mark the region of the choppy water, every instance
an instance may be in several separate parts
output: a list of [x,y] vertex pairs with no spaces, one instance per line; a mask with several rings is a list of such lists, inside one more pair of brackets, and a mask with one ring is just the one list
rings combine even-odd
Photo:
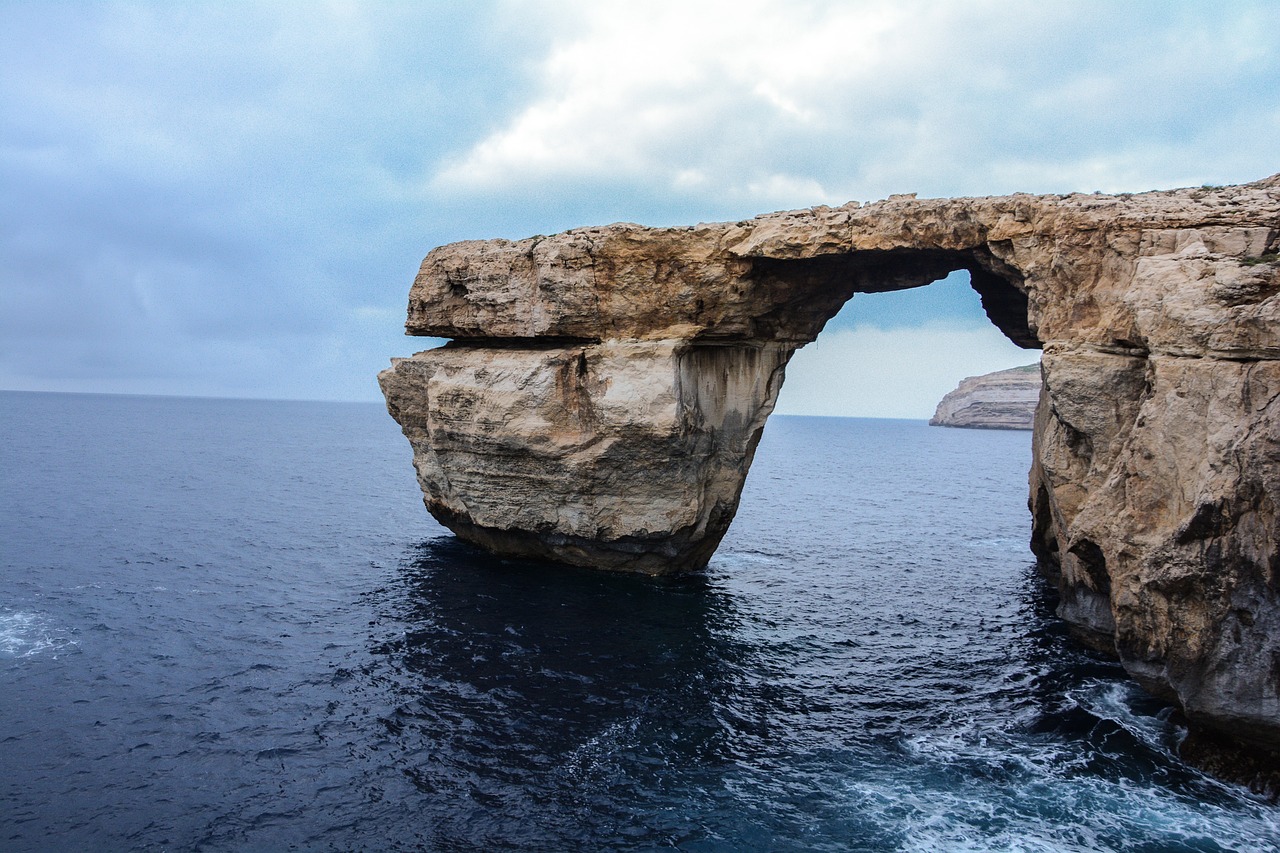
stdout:
[[1260,851],[1280,849],[1280,810],[1179,764],[1167,709],[1129,687],[1116,667],[1071,645],[1056,622],[1025,547],[1028,434],[935,429],[918,422],[785,418],[770,421],[736,523],[705,574],[657,581],[493,560],[454,541],[422,511],[404,440],[379,406],[61,395],[1,394],[0,499],[3,527],[0,621],[0,850],[749,850]]

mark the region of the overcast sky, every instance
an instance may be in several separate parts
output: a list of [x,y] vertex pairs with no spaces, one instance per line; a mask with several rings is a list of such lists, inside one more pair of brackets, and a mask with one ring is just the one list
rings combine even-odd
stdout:
[[[1276,2],[997,2],[785,2],[211,3],[0,2],[0,388],[349,400],[378,400],[374,376],[390,359],[431,343],[401,336],[408,287],[424,253],[458,239],[528,236],[617,220],[664,225],[743,218],[762,212],[914,192],[927,196],[1146,189],[1245,182],[1280,171],[1280,33]],[[1035,360],[1000,338],[961,279],[906,293],[856,298],[793,363],[779,411],[921,418],[963,376]]]

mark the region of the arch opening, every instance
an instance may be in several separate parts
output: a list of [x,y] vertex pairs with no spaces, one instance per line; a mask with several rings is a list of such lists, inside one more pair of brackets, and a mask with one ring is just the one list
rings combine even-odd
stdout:
[[961,250],[897,248],[884,250],[867,250],[806,258],[753,258],[746,277],[765,292],[778,294],[770,309],[755,318],[753,331],[760,338],[793,341],[800,345],[815,339],[824,326],[855,294],[885,293],[922,287],[945,278],[954,271],[966,271],[989,320],[1012,342],[1025,349],[1040,349],[1042,345],[1030,321],[1024,279],[1019,271],[984,248]]
[[962,270],[922,287],[889,292],[855,293],[824,326],[814,341],[798,349],[791,357],[774,411],[781,415],[929,419],[935,415],[940,401],[965,379],[1037,363],[1040,353],[1021,347],[991,322],[968,273]]

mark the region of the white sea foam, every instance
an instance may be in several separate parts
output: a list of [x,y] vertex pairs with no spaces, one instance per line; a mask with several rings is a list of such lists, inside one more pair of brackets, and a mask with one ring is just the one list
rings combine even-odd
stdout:
[[[1002,728],[956,721],[943,732],[917,734],[901,744],[911,763],[912,784],[905,784],[902,767],[846,782],[851,809],[884,828],[895,827],[901,832],[898,850],[914,853],[997,851],[1001,853],[1068,853],[1125,849],[1132,837],[1158,838],[1179,849],[1213,849],[1226,838],[1238,849],[1280,852],[1280,814],[1269,804],[1236,802],[1229,808],[1208,798],[1193,796],[1153,796],[1150,785],[1120,776],[1111,778],[1086,771],[1087,755],[1074,755],[1060,743],[1029,739]],[[1152,748],[1167,751],[1169,726],[1163,718],[1134,708],[1142,694],[1130,684],[1097,681],[1071,691],[1066,699],[1094,716],[1115,723]],[[1202,784],[1235,800],[1236,791],[1205,777]]]
[[1066,698],[1095,717],[1114,723],[1157,752],[1170,752],[1169,727],[1165,717],[1136,712],[1133,704],[1144,695],[1134,684],[1123,682],[1098,682],[1087,682],[1076,690],[1068,691]]
[[[1149,787],[1079,774],[997,784],[971,783],[954,788],[943,784],[904,785],[901,778],[862,779],[849,785],[853,809],[873,822],[901,833],[897,849],[906,853],[936,853],[940,851],[989,851],[1003,853],[1068,853],[1125,849],[1134,836],[1159,837],[1176,849],[1215,849],[1219,839],[1231,839],[1243,849],[1277,852],[1280,822],[1272,807],[1259,802],[1255,808],[1229,809],[1191,799],[1151,797]],[[1072,820],[1071,815],[1087,816],[1088,820]]]
[[561,761],[561,770],[574,778],[581,778],[590,774],[605,766],[634,734],[639,723],[639,717],[632,717],[625,720],[615,721],[596,734],[588,738],[571,750]]
[[26,658],[46,652],[56,652],[76,644],[65,632],[56,629],[44,615],[27,611],[0,611],[0,658]]

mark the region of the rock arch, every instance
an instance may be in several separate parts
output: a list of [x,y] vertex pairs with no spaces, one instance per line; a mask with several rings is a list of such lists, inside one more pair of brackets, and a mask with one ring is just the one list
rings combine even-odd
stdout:
[[966,269],[990,319],[1014,342],[1044,349],[1031,474],[1032,548],[1060,586],[1063,616],[1085,640],[1112,652],[1147,689],[1178,702],[1194,722],[1274,751],[1280,749],[1280,250],[1279,175],[1253,184],[1118,196],[1082,195],[923,200],[901,195],[873,204],[769,214],[749,221],[660,229],[620,224],[516,241],[465,242],[429,253],[410,292],[407,332],[452,339],[445,347],[397,360],[379,376],[389,408],[409,439],[428,510],[456,533],[495,552],[657,574],[705,565],[732,519],[757,440],[775,401],[787,361],[854,294],[916,287]]

